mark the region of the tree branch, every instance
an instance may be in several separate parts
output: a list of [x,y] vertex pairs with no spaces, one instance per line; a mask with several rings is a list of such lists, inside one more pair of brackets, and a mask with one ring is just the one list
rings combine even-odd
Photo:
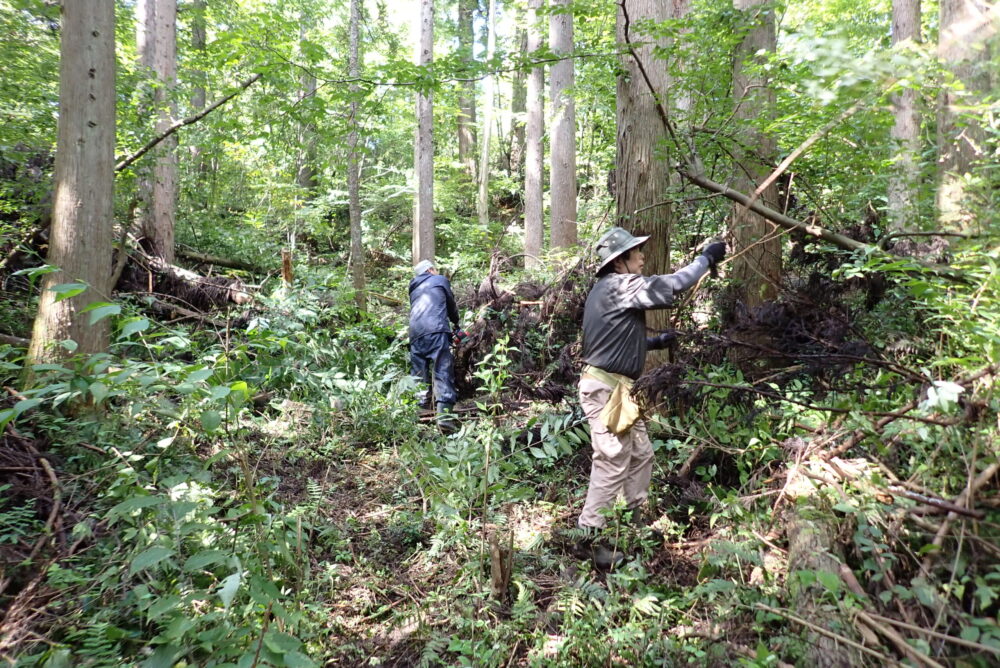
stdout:
[[261,78],[262,74],[258,73],[241,83],[237,90],[217,101],[203,110],[182,120],[176,122],[150,141],[136,152],[118,162],[115,167],[116,173],[125,169],[160,143],[183,127],[190,125],[200,120],[219,107],[240,94]]

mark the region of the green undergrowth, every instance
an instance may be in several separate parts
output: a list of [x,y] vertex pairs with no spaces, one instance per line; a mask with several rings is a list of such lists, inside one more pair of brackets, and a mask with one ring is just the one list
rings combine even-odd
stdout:
[[[850,638],[857,610],[907,618],[972,645],[934,645],[917,633],[911,645],[926,655],[941,651],[966,665],[990,665],[990,651],[999,651],[1000,569],[996,567],[998,513],[988,506],[980,523],[951,519],[954,529],[935,542],[943,515],[911,518],[916,502],[886,491],[901,482],[950,499],[996,459],[997,399],[987,367],[998,362],[995,257],[973,253],[966,268],[975,285],[965,288],[907,272],[879,306],[856,320],[877,349],[865,360],[759,380],[726,363],[688,371],[694,391],[683,410],[670,406],[650,423],[657,458],[649,508],[657,532],[635,527],[616,508],[605,534],[628,555],[622,567],[607,575],[574,554],[575,521],[589,474],[589,435],[575,400],[503,409],[516,351],[503,336],[475,371],[479,389],[458,433],[446,437],[419,419],[400,329],[403,313],[356,317],[346,296],[320,280],[294,295],[276,293],[262,300],[239,330],[209,332],[156,323],[124,305],[109,354],[37,369],[44,381],[0,413],[19,436],[39,444],[58,472],[62,502],[60,531],[32,561],[7,562],[4,604],[46,607],[43,620],[21,613],[26,634],[7,633],[3,655],[23,666],[596,665],[773,665],[804,660],[813,642],[798,610],[804,597],[837,635]],[[16,556],[47,530],[48,495],[5,492],[0,510],[0,551]],[[790,564],[786,532],[797,517],[834,528],[837,557],[863,585],[859,590],[839,572]],[[832,466],[855,472],[846,480],[809,453],[832,448],[857,432],[857,445]],[[784,487],[792,466],[800,466],[813,493],[798,497]],[[2,350],[4,384],[14,383],[23,364],[15,349]],[[879,260],[859,257],[843,277],[872,270]],[[915,402],[907,418],[878,423]],[[995,499],[995,485],[980,492]]]

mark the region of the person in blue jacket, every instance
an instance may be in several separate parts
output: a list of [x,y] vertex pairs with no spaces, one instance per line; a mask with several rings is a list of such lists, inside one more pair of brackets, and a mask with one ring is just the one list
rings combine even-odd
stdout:
[[[457,397],[455,388],[454,361],[451,346],[453,331],[458,329],[459,315],[449,280],[438,272],[431,260],[423,260],[414,268],[414,276],[409,285],[410,311],[409,333],[411,366],[412,374],[428,386],[433,385],[433,394],[436,404],[439,425],[443,431],[453,431],[458,428],[451,414]],[[430,408],[431,396],[427,387],[417,395],[422,408]]]

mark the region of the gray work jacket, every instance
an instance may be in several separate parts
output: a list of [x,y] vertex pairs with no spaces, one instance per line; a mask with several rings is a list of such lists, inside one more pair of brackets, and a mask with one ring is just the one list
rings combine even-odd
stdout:
[[586,300],[583,319],[583,361],[598,368],[635,379],[642,374],[647,350],[645,310],[668,308],[674,302],[674,295],[693,286],[709,269],[708,259],[700,255],[690,264],[673,274],[646,277],[636,274],[611,273],[601,277],[593,287]]

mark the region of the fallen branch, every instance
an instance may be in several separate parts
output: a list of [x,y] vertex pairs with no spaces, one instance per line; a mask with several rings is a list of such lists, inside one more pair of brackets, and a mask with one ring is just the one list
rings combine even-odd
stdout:
[[[993,478],[1000,469],[1000,462],[995,461],[975,477],[968,480],[966,488],[956,499],[956,505],[969,504],[977,491]],[[929,571],[944,541],[950,530],[951,523],[958,518],[958,513],[948,512],[932,542],[933,547],[939,548],[929,551],[925,556],[923,565],[924,571]]]
[[0,333],[0,344],[6,344],[18,347],[27,348],[30,344],[30,340],[25,338]]
[[[845,250],[854,252],[863,251],[867,253],[883,255],[888,258],[898,258],[872,245],[865,244],[817,225],[807,224],[780,213],[723,184],[711,180],[700,171],[689,169],[681,169],[678,173],[693,183],[707,190],[718,193],[733,201],[741,204],[775,224],[781,227],[825,240]],[[905,258],[936,276],[955,282],[966,283],[967,279],[959,271],[949,267],[920,261],[913,258]]]
[[176,254],[190,261],[256,273],[264,273],[261,268],[244,261],[232,259],[206,254],[183,248],[176,248]]
[[906,641],[897,631],[874,619],[864,611],[860,609],[856,611],[856,618],[866,624],[873,630],[890,640],[903,655],[908,657],[917,663],[917,665],[929,666],[931,668],[944,668],[943,665],[909,645]]
[[258,73],[241,83],[236,91],[222,98],[199,112],[177,122],[167,128],[160,134],[152,139],[134,153],[118,162],[115,167],[115,173],[120,172],[128,167],[164,140],[186,126],[197,122],[219,107],[240,94],[261,78],[262,74]]
[[985,651],[1000,656],[1000,649],[946,634],[902,621],[882,616],[873,612],[868,612],[868,616],[883,622],[948,642],[982,652]]
[[858,650],[883,662],[883,665],[900,666],[899,662],[886,655],[871,649],[851,639],[814,624],[789,612],[775,608],[762,603],[757,603],[756,607],[762,610],[785,618],[815,632],[845,644]]

